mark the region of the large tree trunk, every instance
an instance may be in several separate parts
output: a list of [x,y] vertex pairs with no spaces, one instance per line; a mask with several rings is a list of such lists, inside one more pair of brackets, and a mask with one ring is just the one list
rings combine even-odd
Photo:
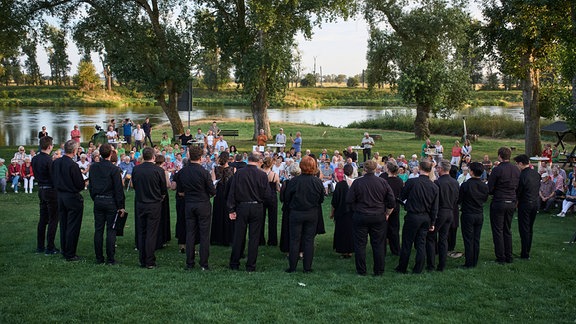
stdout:
[[540,124],[539,101],[539,70],[534,67],[533,56],[531,55],[525,59],[525,75],[522,81],[523,104],[525,127],[525,153],[530,156],[540,155],[542,150],[540,136]]
[[414,126],[415,138],[420,140],[424,139],[429,138],[430,134],[429,125],[429,115],[431,107],[427,104],[417,103],[416,118],[414,122]]
[[267,134],[268,138],[271,138],[269,119],[267,112],[269,105],[267,97],[267,92],[265,88],[266,87],[262,87],[259,92],[255,100],[252,104],[252,113],[254,121],[254,127],[253,140],[255,140],[259,133],[259,129],[264,129],[265,134]]
[[176,95],[176,91],[171,81],[168,81],[166,88],[168,95],[169,100],[167,103],[165,99],[165,94],[162,94],[157,97],[158,102],[162,108],[168,119],[171,125],[173,136],[179,135],[184,133],[184,128],[179,114],[176,106],[177,100]]

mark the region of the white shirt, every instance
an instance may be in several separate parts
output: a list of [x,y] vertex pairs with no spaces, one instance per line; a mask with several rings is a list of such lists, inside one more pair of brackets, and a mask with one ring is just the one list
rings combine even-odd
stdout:
[[218,153],[219,152],[221,147],[225,148],[224,149],[228,148],[228,145],[226,141],[224,140],[219,140],[215,145],[215,149]]
[[145,135],[143,129],[135,129],[133,132],[132,136],[134,137],[134,140],[138,141],[142,141],[144,139]]
[[286,135],[282,133],[278,133],[280,134],[277,134],[275,140],[277,144],[286,144]]

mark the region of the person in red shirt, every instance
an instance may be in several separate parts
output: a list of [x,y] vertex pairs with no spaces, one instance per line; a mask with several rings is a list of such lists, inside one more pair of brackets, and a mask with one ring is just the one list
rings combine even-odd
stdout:
[[32,193],[34,179],[34,175],[33,170],[31,163],[31,158],[27,157],[26,156],[24,164],[20,167],[20,176],[23,180],[25,193]]
[[10,166],[8,167],[9,181],[12,181],[12,189],[13,187],[15,193],[18,193],[18,189],[20,176],[20,171],[21,167],[19,163],[18,165],[18,160],[12,158]]
[[81,135],[78,125],[74,125],[74,129],[71,132],[71,139],[75,140],[78,143],[80,143],[80,139]]

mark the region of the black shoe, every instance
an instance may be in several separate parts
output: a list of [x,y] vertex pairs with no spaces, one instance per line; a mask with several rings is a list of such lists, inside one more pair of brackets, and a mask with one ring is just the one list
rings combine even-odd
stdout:
[[461,269],[467,270],[472,268],[472,266],[464,265],[459,266],[460,270]]
[[67,260],[65,261],[72,262],[76,262],[81,260],[82,259],[78,256],[74,256],[70,258],[65,259]]
[[184,269],[186,271],[191,271],[194,267],[194,265],[188,266],[190,265],[186,265]]
[[229,266],[230,270],[238,271],[239,269],[239,267],[237,266]]
[[45,255],[53,255],[60,254],[60,250],[55,248],[56,249],[48,249],[45,251]]
[[105,263],[105,261],[103,260],[96,260],[96,264],[100,265]]
[[405,274],[407,273],[407,270],[401,270],[401,269],[397,267],[393,270],[398,273]]
[[181,248],[180,251],[181,254],[185,254],[186,252],[185,253],[185,248]]
[[433,266],[427,266],[426,269],[428,271],[434,271],[435,269],[435,267]]
[[284,271],[287,273],[294,273],[295,271],[295,269],[293,269],[289,268]]
[[45,249],[43,248],[37,248],[35,251],[35,253],[44,253],[45,251]]
[[108,261],[107,260],[106,265],[115,266],[113,265],[118,265],[118,262],[114,260],[110,261]]
[[309,270],[304,270],[303,273],[308,274],[308,273],[312,273],[314,271],[311,269],[307,269]]

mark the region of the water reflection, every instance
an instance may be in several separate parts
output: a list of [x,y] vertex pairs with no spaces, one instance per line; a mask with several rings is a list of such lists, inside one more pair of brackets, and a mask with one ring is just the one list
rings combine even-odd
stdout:
[[[83,107],[36,107],[30,108],[12,107],[0,109],[0,145],[36,145],[38,133],[43,125],[47,127],[48,134],[54,138],[56,143],[61,143],[70,138],[70,132],[75,124],[79,125],[82,136],[82,141],[88,141],[95,132],[95,125],[105,126],[110,119],[115,119],[118,127],[123,119],[129,117],[136,123],[142,123],[148,116],[153,126],[169,122],[160,107],[87,108]],[[414,114],[415,110],[403,107],[345,107],[301,108],[270,108],[268,112],[270,120],[276,122],[286,122],[316,124],[322,123],[337,127],[344,127],[353,122],[381,117],[388,113]],[[253,118],[249,107],[226,107],[195,107],[191,114],[191,119],[214,119],[231,118],[243,120]],[[486,113],[493,115],[500,115],[505,114],[521,121],[523,117],[521,107],[510,108],[494,107],[481,107],[462,112],[463,114]],[[184,111],[179,113],[186,126],[188,119],[188,112]]]

